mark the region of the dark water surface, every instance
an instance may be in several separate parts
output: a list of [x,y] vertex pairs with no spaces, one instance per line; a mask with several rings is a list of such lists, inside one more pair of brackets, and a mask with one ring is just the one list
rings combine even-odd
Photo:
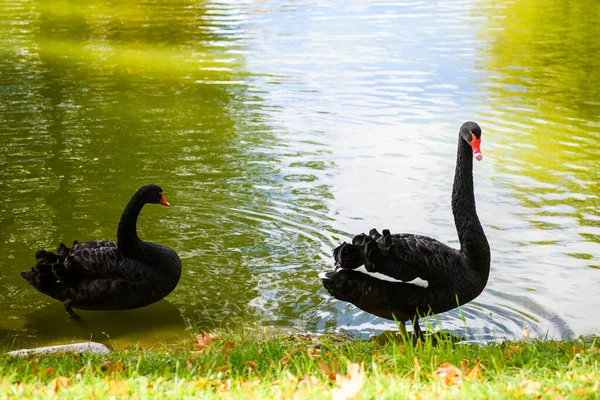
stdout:
[[[442,326],[482,340],[521,337],[526,326],[532,336],[568,337],[597,332],[600,326],[600,46],[600,4],[596,1],[533,0],[524,2],[486,0],[408,1],[129,1],[8,1],[0,6],[0,338],[10,345],[52,343],[74,338],[126,343],[168,341],[185,334],[188,323],[203,331],[241,323],[317,332],[344,331],[365,335],[395,326],[328,297],[316,274],[332,267],[331,250],[341,241],[373,227],[425,234],[458,246],[450,205],[458,127],[468,118],[482,125],[484,160],[474,167],[478,211],[492,249],[492,271],[486,292],[470,304],[439,316]],[[173,207],[146,206],[138,224],[141,238],[174,247],[185,263],[180,286],[165,300],[139,311],[82,313],[84,326],[68,319],[61,305],[29,287],[18,273],[33,266],[35,251],[74,240],[115,239],[119,216],[134,190],[145,183],[159,183]]]

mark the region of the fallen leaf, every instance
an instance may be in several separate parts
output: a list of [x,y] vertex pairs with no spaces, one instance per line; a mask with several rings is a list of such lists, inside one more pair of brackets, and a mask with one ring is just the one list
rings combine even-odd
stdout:
[[198,350],[202,350],[209,346],[216,336],[214,334],[210,333],[204,333],[196,335],[197,343],[194,347]]
[[465,374],[466,378],[473,381],[483,381],[482,370],[479,363],[477,363],[469,372]]
[[520,385],[521,388],[525,394],[531,394],[536,392],[540,389],[541,385],[539,382],[528,380],[523,380]]
[[256,370],[257,369],[257,365],[256,362],[252,361],[248,361],[244,364],[248,367],[248,369],[252,370]]
[[232,348],[232,350],[235,346],[235,343],[232,341],[226,341],[228,342],[224,343],[223,348],[224,349]]
[[585,389],[581,388],[573,388],[571,391],[576,394],[580,396],[586,396],[588,393],[589,392]]
[[329,366],[326,362],[322,362],[320,363],[319,364],[319,370],[324,373],[327,374],[329,374],[331,371]]
[[117,396],[115,397],[123,396],[129,393],[129,386],[127,381],[121,380],[114,380],[110,382],[110,388],[107,394],[109,396]]
[[[336,373],[331,370],[328,363],[322,361],[319,365],[319,370],[328,376],[329,381],[335,381],[336,379]],[[335,367],[336,367],[337,370],[337,364]]]
[[121,360],[117,360],[116,362],[112,363],[109,361],[104,362],[101,366],[101,370],[105,372],[120,372],[124,370],[126,368]]
[[197,380],[189,382],[189,385],[199,388],[203,388],[210,387],[214,386],[215,382],[208,379],[202,378],[198,378]]
[[50,382],[49,387],[51,391],[55,393],[59,391],[61,387],[66,386],[70,386],[71,382],[68,378],[61,376],[59,376],[52,381]]
[[449,386],[454,385],[461,386],[463,382],[460,376],[459,371],[456,367],[449,363],[445,363],[440,365],[436,371],[436,375],[438,379],[441,379],[445,386]]
[[348,362],[347,367],[347,375],[343,376],[338,374],[336,376],[336,384],[339,387],[332,389],[333,400],[346,400],[354,398],[361,390],[365,382],[364,363],[359,364]]
[[51,368],[47,368],[44,373],[47,376],[54,375],[56,372],[56,370],[57,369],[49,367]]
[[560,391],[559,390],[559,389],[555,387],[550,387],[552,388],[548,388],[544,393],[547,395],[552,395]]
[[460,364],[462,373],[465,375],[468,373],[468,361],[464,359],[460,361]]

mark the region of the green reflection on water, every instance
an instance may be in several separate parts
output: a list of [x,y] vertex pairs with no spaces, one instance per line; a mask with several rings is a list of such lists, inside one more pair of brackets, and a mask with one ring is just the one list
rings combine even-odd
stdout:
[[[28,287],[17,273],[32,266],[36,249],[53,248],[61,241],[116,238],[116,225],[127,200],[141,184],[158,183],[173,206],[169,209],[147,205],[137,223],[141,238],[173,247],[183,259],[184,272],[179,286],[157,310],[170,306],[206,329],[225,322],[258,319],[264,310],[249,303],[261,297],[264,309],[288,298],[288,304],[279,308],[281,324],[296,317],[310,302],[296,304],[291,300],[312,294],[319,286],[311,264],[319,260],[320,243],[313,237],[319,234],[322,222],[314,223],[311,213],[327,213],[323,200],[332,196],[318,182],[290,187],[279,167],[286,146],[265,120],[260,97],[250,92],[243,79],[251,79],[240,55],[244,47],[235,40],[231,18],[219,18],[228,10],[208,9],[205,2],[129,2],[108,7],[104,2],[60,2],[14,2],[0,15],[0,73],[2,84],[0,171],[4,202],[0,206],[0,246],[3,256],[0,262],[0,310],[7,315],[3,327],[14,333],[24,328],[37,330],[32,340],[25,333],[18,340],[40,342],[56,341],[65,338],[89,339],[89,333],[107,332],[97,340],[128,336],[120,327],[124,316],[95,317],[95,326],[86,330],[64,318],[64,312],[48,298]],[[291,199],[299,214],[280,218],[276,209]],[[294,166],[305,176],[326,166],[308,163]],[[170,323],[172,335],[182,334],[185,323]],[[314,145],[286,153],[310,154]],[[136,341],[155,336],[142,328]],[[148,317],[146,310],[131,313],[141,321]],[[47,333],[61,331],[59,337]]]
[[492,108],[486,117],[488,123],[495,127],[499,172],[519,178],[510,185],[524,206],[538,210],[530,219],[531,225],[544,230],[562,229],[565,221],[562,216],[576,217],[580,224],[579,234],[590,242],[600,242],[600,167],[600,39],[600,3],[593,0],[585,0],[573,2],[532,0],[525,2],[505,2],[500,6],[494,1],[482,1],[480,10],[485,10],[485,23],[480,24],[481,36],[486,44],[480,60],[485,72],[486,102]]

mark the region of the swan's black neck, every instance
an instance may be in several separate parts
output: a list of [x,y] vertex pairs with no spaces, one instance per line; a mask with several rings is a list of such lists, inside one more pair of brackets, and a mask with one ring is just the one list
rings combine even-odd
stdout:
[[489,274],[490,258],[490,248],[480,222],[476,213],[473,180],[473,155],[471,147],[468,143],[459,136],[456,170],[452,195],[452,208],[456,226],[461,246],[460,250],[466,257],[468,265],[480,275],[480,278],[487,280]]
[[141,251],[143,243],[137,235],[137,220],[142,208],[146,202],[140,197],[138,192],[136,192],[126,207],[122,215],[118,226],[117,239],[118,248],[124,255],[131,256]]

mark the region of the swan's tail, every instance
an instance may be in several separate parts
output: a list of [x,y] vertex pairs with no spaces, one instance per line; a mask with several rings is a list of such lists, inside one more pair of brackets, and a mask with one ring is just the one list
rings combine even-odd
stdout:
[[67,266],[69,263],[68,259],[71,249],[61,243],[59,247],[55,253],[44,250],[38,251],[35,256],[37,261],[30,271],[21,272],[21,276],[31,285],[37,290],[54,298],[62,299],[68,289],[69,279],[65,279]]
[[354,237],[351,244],[345,243],[334,249],[333,255],[335,260],[336,268],[349,269],[354,269],[364,265],[368,272],[371,270],[376,262],[383,260],[389,253],[392,243],[392,237],[389,230],[385,229],[381,235],[376,229],[372,229],[369,233],[369,235],[361,234]]

